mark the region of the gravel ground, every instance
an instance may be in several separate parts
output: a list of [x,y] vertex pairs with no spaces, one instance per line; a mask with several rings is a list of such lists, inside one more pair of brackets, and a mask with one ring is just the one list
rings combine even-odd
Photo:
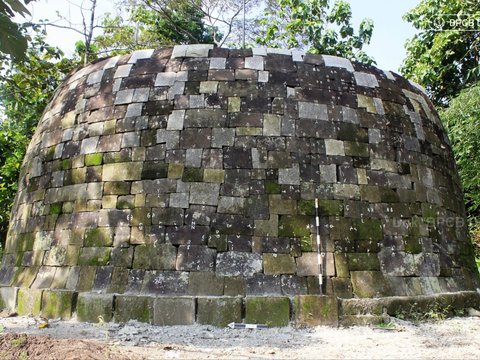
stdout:
[[299,329],[290,327],[261,330],[235,330],[196,325],[161,327],[132,322],[125,324],[87,324],[74,321],[50,321],[48,328],[38,329],[41,320],[30,317],[11,317],[0,319],[0,358],[23,359],[154,359],[166,358],[195,359],[245,359],[249,358],[264,359],[285,359],[289,358],[314,359],[458,359],[480,359],[480,317],[451,318],[446,320],[416,324],[395,319],[391,328],[365,327],[338,328],[322,327]]

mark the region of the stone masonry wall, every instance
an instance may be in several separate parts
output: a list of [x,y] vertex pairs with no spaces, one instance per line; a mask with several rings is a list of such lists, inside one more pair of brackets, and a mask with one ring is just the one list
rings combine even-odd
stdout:
[[64,289],[79,292],[165,296],[292,296],[318,293],[314,206],[314,199],[319,197],[326,280],[324,292],[340,297],[414,296],[473,289],[479,284],[467,235],[462,195],[449,143],[435,110],[422,90],[396,74],[340,58],[274,49],[227,50],[206,45],[193,45],[142,51],[97,61],[70,75],[61,86],[40,121],[25,158],[0,275],[0,285],[32,289]]

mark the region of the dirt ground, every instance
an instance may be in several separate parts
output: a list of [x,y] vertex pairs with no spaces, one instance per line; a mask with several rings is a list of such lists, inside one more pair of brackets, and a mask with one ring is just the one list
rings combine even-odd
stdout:
[[319,359],[480,359],[480,317],[465,317],[418,324],[395,320],[390,328],[368,327],[335,328],[321,327],[300,330],[292,327],[259,330],[243,330],[223,329],[200,325],[186,326],[157,327],[134,322],[123,324],[87,324],[74,321],[50,321],[48,328],[38,329],[41,320],[29,317],[11,317],[0,319],[0,359],[59,359],[63,360],[90,359],[229,359]]

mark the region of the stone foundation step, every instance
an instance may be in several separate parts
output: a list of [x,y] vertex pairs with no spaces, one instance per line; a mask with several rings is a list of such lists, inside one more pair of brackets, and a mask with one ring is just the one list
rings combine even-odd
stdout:
[[286,326],[293,322],[296,326],[338,325],[338,299],[331,296],[299,295],[294,297],[276,296],[249,296],[245,297],[211,296],[163,296],[159,297],[128,294],[108,294],[62,290],[18,288],[0,288],[0,310],[5,309],[16,310],[20,316],[31,314],[35,316],[41,315],[50,318],[70,319],[75,317],[79,321],[96,323],[101,321],[108,322],[112,321],[122,323],[132,320],[158,325],[190,325],[194,323],[224,327],[233,322],[241,323],[264,324],[270,327]]
[[399,296],[379,298],[340,299],[339,304],[339,310],[340,318],[355,316],[392,316],[396,317],[400,316],[405,317],[415,317],[416,315],[433,311],[440,313],[447,313],[454,310],[460,311],[470,308],[480,308],[480,293],[473,291],[460,291],[462,292],[442,293],[429,295],[415,296]]

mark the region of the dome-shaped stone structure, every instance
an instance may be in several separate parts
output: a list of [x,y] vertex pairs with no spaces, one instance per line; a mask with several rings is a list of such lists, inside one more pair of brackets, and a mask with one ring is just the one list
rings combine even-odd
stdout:
[[[98,315],[118,321],[133,319],[161,324],[209,323],[220,325],[233,321],[264,322],[271,325],[284,325],[294,318],[300,323],[329,323],[373,320],[384,311],[392,314],[411,305],[426,306],[435,302],[456,307],[478,305],[478,277],[467,232],[462,194],[449,142],[433,106],[421,89],[395,74],[339,58],[274,49],[228,50],[205,45],[195,45],[144,51],[97,61],[75,72],[64,81],[40,121],[25,157],[0,274],[2,306],[16,307],[19,313],[39,313],[67,318],[75,312],[80,320],[95,321]],[[316,237],[315,198],[319,203],[320,250],[323,269],[318,264]],[[324,285],[319,289],[319,272]]]

